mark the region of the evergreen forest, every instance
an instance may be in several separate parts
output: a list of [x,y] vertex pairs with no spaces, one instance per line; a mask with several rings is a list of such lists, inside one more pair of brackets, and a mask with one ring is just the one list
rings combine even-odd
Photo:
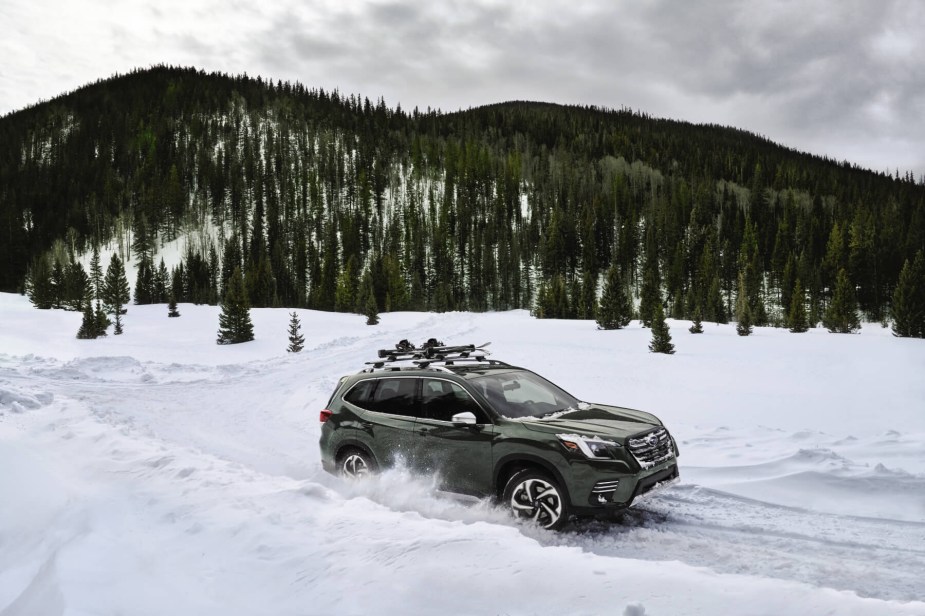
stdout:
[[[221,303],[236,270],[241,271],[247,305],[366,312],[529,309],[540,318],[596,318],[607,283],[622,285],[645,324],[662,312],[669,317],[727,323],[743,310],[752,325],[813,326],[823,320],[838,288],[863,320],[888,322],[904,266],[911,290],[899,294],[905,303],[922,300],[923,268],[909,266],[925,248],[925,184],[910,171],[874,172],[843,162],[799,152],[739,129],[658,119],[636,111],[512,101],[452,113],[387,106],[385,101],[264,79],[158,66],[106,79],[0,118],[0,291],[43,291],[42,306],[86,310],[86,278],[77,258],[113,246],[134,273],[134,303]],[[166,267],[159,252],[165,243],[182,238],[183,259]],[[624,323],[626,308],[608,322]],[[910,312],[922,323],[921,305]]]

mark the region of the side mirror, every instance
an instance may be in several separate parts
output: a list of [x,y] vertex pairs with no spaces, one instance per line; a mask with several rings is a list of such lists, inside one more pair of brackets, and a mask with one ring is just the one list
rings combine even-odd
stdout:
[[453,424],[473,425],[477,424],[477,420],[475,416],[472,412],[467,412],[456,413],[452,416],[451,420]]

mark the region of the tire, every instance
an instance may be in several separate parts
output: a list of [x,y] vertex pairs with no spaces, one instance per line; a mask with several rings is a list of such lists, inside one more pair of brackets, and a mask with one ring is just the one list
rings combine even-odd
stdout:
[[354,447],[347,449],[338,456],[337,464],[337,468],[340,475],[348,478],[357,479],[361,479],[371,474],[376,472],[378,467],[372,457],[364,451]]
[[502,503],[509,508],[514,516],[519,519],[529,520],[546,529],[559,530],[566,524],[569,518],[567,495],[557,482],[547,474],[533,469],[523,469],[514,474],[508,481],[503,492]]

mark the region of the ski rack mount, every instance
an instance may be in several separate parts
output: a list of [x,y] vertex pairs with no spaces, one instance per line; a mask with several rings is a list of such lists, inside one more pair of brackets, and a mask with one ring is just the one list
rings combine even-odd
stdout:
[[[435,338],[431,338],[417,347],[405,339],[396,344],[394,349],[378,349],[377,354],[379,359],[365,363],[370,367],[363,371],[369,371],[385,368],[387,364],[402,362],[410,362],[419,368],[426,368],[432,364],[453,365],[460,363],[489,363],[502,366],[503,362],[486,359],[490,352],[484,349],[492,343],[488,342],[481,345],[468,344],[464,345],[446,345]],[[397,366],[391,369],[399,369]]]

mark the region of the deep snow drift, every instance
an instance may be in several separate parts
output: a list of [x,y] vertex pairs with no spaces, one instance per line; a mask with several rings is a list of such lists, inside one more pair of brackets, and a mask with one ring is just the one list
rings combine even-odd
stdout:
[[[0,616],[71,614],[551,614],[925,614],[925,341],[894,338],[877,324],[866,325],[859,335],[834,335],[820,329],[801,335],[760,327],[751,338],[738,338],[733,327],[705,324],[706,334],[690,335],[685,322],[671,322],[676,356],[649,354],[649,329],[598,332],[592,322],[534,320],[525,313],[383,314],[380,326],[366,327],[361,316],[300,311],[307,348],[297,356],[285,353],[288,310],[253,310],[256,342],[233,346],[215,346],[218,308],[180,305],[181,319],[167,319],[165,306],[129,306],[123,336],[87,341],[75,340],[80,314],[35,310],[20,296],[0,294]],[[357,371],[381,349],[405,337],[417,342],[433,336],[458,343],[491,341],[494,357],[538,371],[582,399],[640,408],[658,414],[680,442],[682,483],[636,506],[615,523],[583,522],[557,535],[517,523],[489,503],[469,503],[435,492],[429,480],[396,469],[365,482],[345,482],[320,471],[317,418],[339,376]]]

